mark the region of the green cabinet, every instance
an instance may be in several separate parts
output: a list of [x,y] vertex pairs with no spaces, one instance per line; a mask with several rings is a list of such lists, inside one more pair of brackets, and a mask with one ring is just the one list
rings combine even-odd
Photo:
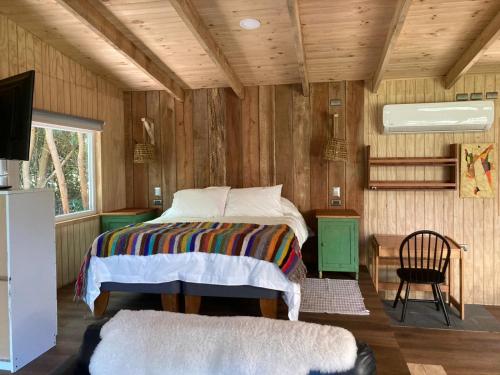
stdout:
[[348,272],[356,273],[356,279],[358,278],[359,266],[359,216],[353,210],[323,210],[317,213],[318,225],[318,268],[321,279],[323,271]]
[[101,216],[101,233],[107,231],[123,227],[130,224],[135,224],[154,219],[158,216],[156,209],[151,209],[147,208],[141,209],[137,209],[125,209],[102,213]]

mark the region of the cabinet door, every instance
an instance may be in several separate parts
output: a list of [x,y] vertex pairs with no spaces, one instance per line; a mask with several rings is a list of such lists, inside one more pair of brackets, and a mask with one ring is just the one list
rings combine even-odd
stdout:
[[320,240],[321,254],[323,267],[328,268],[334,267],[337,270],[351,270],[357,263],[357,226],[355,221],[344,219],[326,219],[320,221]]

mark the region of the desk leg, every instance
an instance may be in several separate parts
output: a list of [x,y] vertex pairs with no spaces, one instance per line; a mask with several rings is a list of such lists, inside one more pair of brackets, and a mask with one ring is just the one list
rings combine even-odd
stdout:
[[464,294],[464,267],[463,252],[461,249],[461,255],[459,260],[460,264],[460,313],[460,317],[463,321],[465,319]]
[[376,253],[375,255],[374,276],[375,289],[378,294],[379,291],[379,257]]

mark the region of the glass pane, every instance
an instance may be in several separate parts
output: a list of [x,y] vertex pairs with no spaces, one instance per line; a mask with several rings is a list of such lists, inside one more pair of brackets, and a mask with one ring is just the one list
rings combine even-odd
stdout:
[[21,162],[20,175],[21,186],[26,189],[31,188],[50,188],[55,190],[55,215],[75,213],[94,209],[91,197],[90,183],[92,176],[88,176],[90,163],[89,147],[92,138],[90,133],[32,127],[30,162]]

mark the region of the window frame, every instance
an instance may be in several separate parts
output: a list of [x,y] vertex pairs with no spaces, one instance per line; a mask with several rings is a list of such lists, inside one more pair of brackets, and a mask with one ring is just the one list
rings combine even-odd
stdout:
[[97,131],[89,129],[75,128],[77,127],[59,125],[32,120],[32,127],[48,129],[74,132],[87,134],[88,138],[87,146],[88,164],[88,180],[89,210],[87,210],[66,214],[55,215],[54,212],[55,223],[58,223],[93,216],[97,214],[97,198],[96,191],[97,193],[96,174],[97,169],[96,158],[96,135]]

